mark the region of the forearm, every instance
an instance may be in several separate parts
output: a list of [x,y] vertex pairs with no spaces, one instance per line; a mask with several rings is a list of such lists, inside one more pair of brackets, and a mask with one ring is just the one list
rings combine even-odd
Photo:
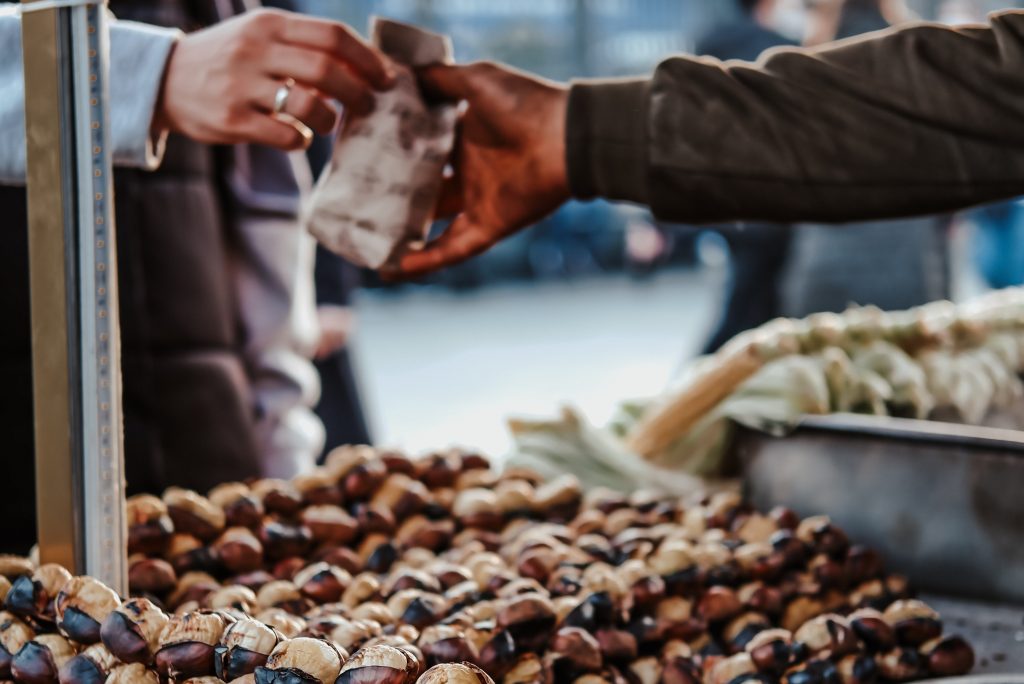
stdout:
[[[111,22],[110,45],[110,129],[114,161],[117,165],[153,169],[160,163],[163,134],[151,129],[163,74],[169,53],[180,33],[136,23]],[[23,73],[20,17],[0,2],[0,183],[12,185],[24,184],[25,176],[24,79]]]
[[839,221],[938,212],[1024,193],[1024,13],[1005,13],[994,18],[990,28],[959,30],[920,25],[859,41],[848,41],[818,50],[785,49],[771,52],[757,64],[678,58],[664,61],[650,80],[575,85],[571,94],[568,120],[567,159],[573,194],[582,197],[601,196],[649,204],[660,218],[694,222],[747,219]]

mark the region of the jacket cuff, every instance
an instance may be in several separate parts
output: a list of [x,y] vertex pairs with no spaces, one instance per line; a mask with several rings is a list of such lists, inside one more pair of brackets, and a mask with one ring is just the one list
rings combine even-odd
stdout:
[[113,21],[110,26],[110,73],[117,76],[110,79],[111,108],[110,113],[114,165],[156,170],[162,160],[168,131],[153,130],[153,120],[166,66],[171,50],[183,34],[175,29],[166,29],[129,21]]
[[647,79],[574,81],[570,91],[566,127],[566,163],[572,196],[582,199],[601,197],[647,204],[649,195],[648,175],[649,171],[647,117],[650,86]]

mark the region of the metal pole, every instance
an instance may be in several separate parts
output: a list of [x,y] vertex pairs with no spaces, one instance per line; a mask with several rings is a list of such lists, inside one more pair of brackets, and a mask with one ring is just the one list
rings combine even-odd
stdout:
[[73,572],[93,575],[124,594],[126,587],[125,531],[117,272],[108,117],[108,52],[105,1],[32,11],[33,0],[23,0],[22,28],[25,81],[29,239],[39,560],[61,563]]

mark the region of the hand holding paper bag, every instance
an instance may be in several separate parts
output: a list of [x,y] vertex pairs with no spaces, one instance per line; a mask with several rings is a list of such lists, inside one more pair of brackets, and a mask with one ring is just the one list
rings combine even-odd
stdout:
[[449,39],[405,24],[374,18],[371,30],[373,43],[394,60],[398,73],[396,87],[377,94],[373,112],[349,119],[336,142],[331,163],[317,184],[306,217],[307,228],[320,242],[358,266],[380,269],[407,244],[426,239],[446,162],[452,149],[457,111],[453,104],[426,104],[420,92],[412,69],[429,64],[446,63],[452,59]]

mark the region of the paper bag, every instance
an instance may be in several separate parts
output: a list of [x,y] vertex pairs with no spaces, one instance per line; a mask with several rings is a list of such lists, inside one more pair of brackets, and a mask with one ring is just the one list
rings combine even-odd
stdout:
[[451,43],[446,37],[404,24],[374,17],[371,24],[372,42],[395,61],[399,72],[394,89],[376,94],[375,109],[368,115],[347,120],[335,144],[331,162],[318,181],[305,214],[306,227],[323,245],[359,266],[379,269],[406,245],[425,240],[446,163],[453,144],[457,110],[452,104],[427,104],[421,95],[412,70],[417,67],[451,60]]

